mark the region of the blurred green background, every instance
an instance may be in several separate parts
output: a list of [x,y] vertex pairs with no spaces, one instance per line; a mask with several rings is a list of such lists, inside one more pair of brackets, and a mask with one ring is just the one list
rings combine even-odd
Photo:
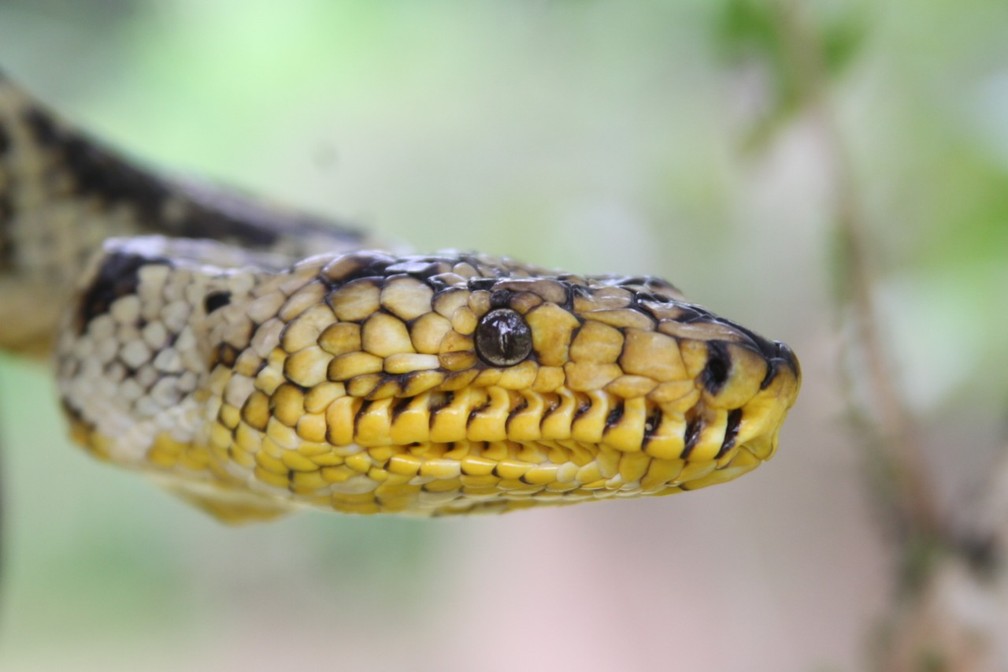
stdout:
[[411,670],[613,669],[860,670],[891,593],[891,554],[864,485],[863,444],[848,423],[838,361],[846,332],[837,310],[833,180],[817,127],[803,110],[794,59],[771,17],[799,8],[822,42],[830,96],[867,222],[881,326],[905,400],[925,431],[922,442],[949,510],[967,500],[1005,444],[1008,222],[1008,6],[999,3],[819,2],[782,5],[734,0],[385,2],[226,0],[0,0],[0,62],[7,73],[79,124],[143,160],[220,179],[325,214],[346,218],[419,249],[474,248],[580,272],[648,273],[669,277],[693,299],[795,348],[804,363],[805,385],[773,462],[736,483],[670,499],[623,502],[464,520],[426,521],[307,514],[260,527],[226,529],[132,475],[93,462],[66,441],[47,370],[6,357],[0,361],[4,536],[0,623],[0,670],[406,669]]

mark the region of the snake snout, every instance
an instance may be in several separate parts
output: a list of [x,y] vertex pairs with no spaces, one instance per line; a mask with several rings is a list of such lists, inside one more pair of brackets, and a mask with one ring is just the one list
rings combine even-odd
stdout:
[[796,355],[792,349],[785,343],[778,341],[773,341],[772,346],[764,351],[768,364],[768,369],[767,374],[761,384],[761,389],[764,389],[772,383],[774,379],[781,370],[782,366],[793,378],[800,380],[801,374],[800,364]]

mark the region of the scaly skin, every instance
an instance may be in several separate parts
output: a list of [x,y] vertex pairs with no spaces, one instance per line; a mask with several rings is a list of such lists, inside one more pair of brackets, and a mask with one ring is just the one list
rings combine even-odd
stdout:
[[[482,255],[393,256],[386,252],[348,249],[363,242],[358,235],[245,203],[238,209],[134,167],[55,122],[22,93],[0,80],[0,200],[1,318],[17,308],[15,296],[74,297],[58,326],[48,314],[25,329],[0,328],[0,344],[35,351],[55,333],[58,385],[76,439],[101,458],[150,473],[174,491],[227,522],[267,518],[304,506],[360,513],[465,513],[679,492],[731,480],[773,455],[781,424],[800,387],[799,364],[791,350],[685,301],[675,288],[658,278],[568,275]],[[81,261],[100,238],[106,239],[87,264]],[[48,251],[37,237],[65,241]],[[291,258],[329,248],[300,262]]]

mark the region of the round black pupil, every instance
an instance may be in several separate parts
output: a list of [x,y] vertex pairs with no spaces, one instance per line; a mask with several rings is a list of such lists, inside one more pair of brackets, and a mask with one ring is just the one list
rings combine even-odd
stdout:
[[476,335],[476,343],[477,351],[482,358],[493,365],[509,366],[524,360],[531,351],[531,333],[528,326],[520,315],[509,309],[498,309],[487,314],[479,324]]

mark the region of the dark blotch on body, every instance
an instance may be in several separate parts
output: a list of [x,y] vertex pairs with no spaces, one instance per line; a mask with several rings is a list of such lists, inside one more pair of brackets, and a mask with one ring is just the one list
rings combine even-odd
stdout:
[[[43,110],[31,109],[24,116],[24,120],[38,144],[57,154],[61,160],[57,168],[71,174],[78,194],[97,197],[108,204],[129,203],[136,211],[136,227],[140,231],[192,238],[211,238],[234,242],[253,249],[271,249],[284,236],[315,234],[354,242],[363,238],[360,232],[299,213],[280,212],[264,207],[254,199],[208,186],[172,182],[147,172],[80,133],[59,127]],[[165,205],[180,201],[184,206],[182,216],[176,219],[165,218]]]
[[204,299],[204,305],[205,311],[208,315],[221,308],[228,305],[231,299],[231,293],[228,291],[214,291],[207,294]]
[[55,149],[62,155],[63,167],[72,175],[78,191],[90,195],[95,195],[107,202],[127,201],[137,208],[140,221],[152,223],[160,221],[161,204],[170,196],[166,187],[100,148],[80,135],[57,127],[49,116],[37,109],[31,109],[25,116],[25,121],[39,144],[50,149]]
[[102,264],[96,277],[80,301],[75,321],[76,333],[82,334],[91,320],[107,312],[114,301],[135,292],[139,284],[139,270],[148,264],[171,264],[167,259],[159,257],[147,257],[116,252],[109,255]]

